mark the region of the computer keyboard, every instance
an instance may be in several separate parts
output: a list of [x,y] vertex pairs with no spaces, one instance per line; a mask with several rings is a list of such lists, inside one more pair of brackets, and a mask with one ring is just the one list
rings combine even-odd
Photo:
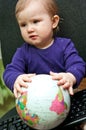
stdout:
[[82,122],[86,122],[86,89],[81,91],[80,91],[76,93],[75,94],[75,95],[71,97],[71,108],[69,114],[67,118],[64,122],[64,127],[70,126],[70,127],[74,125],[78,125],[82,123]]
[[0,130],[30,130],[28,126],[16,115],[16,116],[10,118],[5,120],[2,122],[0,122]]
[[[70,128],[68,127],[76,126],[85,121],[86,121],[86,89],[81,91],[80,91],[76,93],[75,94],[75,95],[71,97],[71,107],[68,117],[66,119],[58,128],[62,130],[62,129],[64,130],[64,127],[70,130]],[[27,125],[22,121],[17,113],[16,108],[13,108],[13,109],[0,119],[0,130],[34,130],[31,128],[27,126],[29,125]],[[57,130],[57,128],[54,128],[54,130]]]

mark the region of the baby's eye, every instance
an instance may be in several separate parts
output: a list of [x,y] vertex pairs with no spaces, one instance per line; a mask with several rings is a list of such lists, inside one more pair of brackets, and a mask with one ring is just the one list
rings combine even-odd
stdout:
[[39,20],[34,20],[33,23],[35,23],[35,24],[39,22]]
[[21,28],[22,27],[25,27],[26,25],[26,23],[20,23]]

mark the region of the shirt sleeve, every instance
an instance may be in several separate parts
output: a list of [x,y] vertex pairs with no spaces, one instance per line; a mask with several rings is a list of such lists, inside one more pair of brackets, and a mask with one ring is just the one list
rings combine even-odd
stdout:
[[78,52],[75,47],[73,42],[70,40],[69,40],[68,44],[65,46],[64,51],[65,66],[66,72],[68,72],[72,73],[75,77],[77,82],[76,81],[76,85],[74,85],[74,87],[78,87],[78,86],[83,78],[84,78],[86,70],[86,64],[84,60],[79,56]]
[[22,48],[18,48],[14,55],[12,59],[12,62],[6,66],[6,68],[3,74],[3,78],[6,85],[12,92],[13,90],[13,86],[16,79],[20,74],[24,74],[25,72],[25,56]]

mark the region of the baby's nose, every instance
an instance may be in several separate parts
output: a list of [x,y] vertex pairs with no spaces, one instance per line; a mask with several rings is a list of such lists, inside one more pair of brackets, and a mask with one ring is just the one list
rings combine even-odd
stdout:
[[28,33],[29,32],[33,32],[34,30],[33,25],[28,25],[27,28]]

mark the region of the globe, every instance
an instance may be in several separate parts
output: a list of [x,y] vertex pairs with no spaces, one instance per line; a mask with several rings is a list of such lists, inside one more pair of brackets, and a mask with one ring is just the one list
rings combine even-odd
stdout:
[[32,82],[28,83],[28,88],[24,88],[22,87],[23,92],[16,100],[16,109],[21,119],[29,126],[35,129],[42,130],[48,130],[56,127],[62,123],[66,118],[69,112],[70,108],[70,96],[67,90],[64,90],[61,86],[57,86],[57,80],[52,80],[52,77],[50,75],[40,74],[33,77],[32,78]]

